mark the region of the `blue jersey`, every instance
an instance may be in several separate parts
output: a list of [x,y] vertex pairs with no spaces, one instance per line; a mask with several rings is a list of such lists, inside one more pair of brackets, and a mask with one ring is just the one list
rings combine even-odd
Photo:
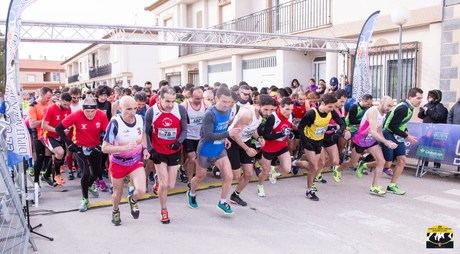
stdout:
[[[220,155],[225,149],[224,145],[225,138],[219,139],[213,139],[207,138],[215,134],[221,134],[227,132],[229,120],[231,109],[226,112],[221,112],[214,107],[210,107],[205,114],[204,121],[201,130],[201,139],[199,143],[197,151],[199,156],[208,157],[214,158]],[[211,128],[207,125],[212,125],[213,134],[206,133],[206,129]],[[212,119],[212,122],[207,122],[206,119]],[[209,116],[211,113],[212,117]]]

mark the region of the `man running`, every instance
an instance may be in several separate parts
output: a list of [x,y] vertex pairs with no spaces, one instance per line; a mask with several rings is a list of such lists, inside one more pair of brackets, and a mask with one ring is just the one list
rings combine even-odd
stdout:
[[206,106],[203,100],[203,92],[202,88],[198,87],[194,87],[191,91],[191,97],[182,104],[185,108],[187,113],[188,118],[187,133],[187,138],[184,142],[184,148],[186,157],[184,165],[185,170],[188,181],[192,179],[194,172],[195,174],[196,159],[197,157],[196,152],[200,138],[200,132],[206,110]]
[[143,131],[144,128],[142,116],[136,113],[137,107],[137,102],[131,96],[123,96],[119,102],[121,113],[116,115],[110,122],[107,128],[102,146],[102,152],[110,154],[109,161],[109,171],[111,175],[113,188],[112,201],[113,210],[112,215],[112,223],[116,226],[121,225],[121,220],[119,208],[119,204],[123,194],[123,180],[128,175],[134,186],[134,193],[128,196],[128,201],[131,213],[134,219],[138,219],[140,213],[137,201],[142,198],[146,190],[145,182],[146,178],[143,166],[143,160],[147,159],[151,156],[147,150],[142,148],[145,147],[145,135]]
[[[263,145],[265,141],[257,134],[257,130],[263,118],[267,118],[273,111],[277,107],[274,99],[267,95],[261,95],[258,105],[250,106],[243,106],[236,115],[229,129],[238,128],[242,129],[241,135],[235,137],[231,137],[231,146],[227,151],[233,171],[233,178],[240,181],[239,182],[235,190],[230,197],[231,201],[242,206],[246,206],[248,204],[243,200],[241,199],[240,194],[250,181],[254,171],[255,157],[257,154],[256,146],[254,144],[253,139]],[[243,175],[241,172],[241,167],[243,170]]]
[[161,209],[161,221],[164,225],[170,223],[170,220],[166,204],[168,191],[174,188],[176,181],[178,166],[180,159],[182,144],[186,138],[187,130],[187,116],[185,108],[175,102],[176,98],[176,93],[174,89],[168,86],[165,86],[160,89],[158,102],[147,111],[145,118],[145,129],[147,140],[147,148],[155,165],[156,173],[156,181],[154,189],[157,191],[160,201]]
[[233,214],[233,211],[227,202],[227,198],[230,190],[233,177],[230,162],[227,156],[225,148],[229,149],[230,143],[226,138],[240,135],[241,128],[233,128],[227,132],[231,108],[233,101],[231,91],[225,86],[220,86],[216,93],[216,104],[208,109],[205,114],[202,127],[200,132],[201,138],[197,150],[197,157],[196,174],[191,181],[191,189],[186,193],[189,207],[194,208],[198,208],[196,197],[196,189],[206,176],[207,168],[214,165],[220,170],[223,181],[221,195],[217,208],[225,214]]
[[[42,141],[47,148],[53,153],[54,160],[53,161],[52,174],[57,185],[62,186],[64,185],[65,181],[61,174],[60,168],[64,163],[64,158],[66,151],[65,143],[64,140],[60,139],[55,129],[62,120],[66,117],[71,114],[70,104],[72,99],[70,93],[62,93],[59,101],[52,105],[48,107],[42,122],[43,134]],[[50,172],[47,171],[43,176],[47,180],[50,176]]]
[[264,138],[265,142],[261,149],[262,151],[262,157],[260,161],[262,167],[262,171],[259,175],[258,192],[258,197],[265,197],[265,192],[263,184],[267,179],[271,168],[271,163],[277,157],[280,163],[278,169],[285,174],[291,172],[291,157],[288,148],[288,139],[293,138],[292,127],[292,117],[293,103],[290,98],[283,98],[280,102],[279,108],[268,117],[263,128],[262,138]]
[[386,190],[398,195],[404,195],[406,192],[398,187],[397,182],[402,173],[406,163],[406,150],[405,141],[407,141],[411,144],[415,144],[418,140],[413,136],[408,133],[407,125],[411,118],[415,107],[419,107],[423,98],[423,91],[419,88],[411,88],[408,92],[408,98],[404,101],[398,104],[387,116],[384,122],[383,129],[383,134],[385,138],[394,142],[397,144],[397,148],[392,149],[386,146],[382,146],[382,149],[386,163],[385,168],[390,168],[392,162],[396,159],[396,163],[394,172],[391,181]]
[[[362,121],[352,141],[353,148],[350,161],[343,163],[340,167],[342,170],[356,165],[360,155],[366,150],[372,155],[375,160],[375,167],[373,179],[370,189],[370,194],[374,195],[383,196],[387,192],[378,185],[378,181],[382,173],[385,162],[381,147],[379,145],[379,141],[382,146],[386,146],[390,149],[394,149],[397,147],[396,143],[385,138],[382,133],[382,126],[386,113],[390,111],[393,106],[393,99],[388,96],[384,96],[380,101],[379,106],[374,106],[368,109],[363,116]],[[357,167],[357,173],[358,177],[362,177],[363,173],[363,167]]]
[[[60,136],[62,140],[65,140],[69,150],[75,154],[79,167],[82,172],[81,184],[83,197],[80,204],[79,211],[83,212],[87,211],[89,204],[88,195],[88,191],[90,191],[94,197],[99,197],[97,189],[92,186],[102,170],[101,166],[102,152],[100,149],[100,138],[107,128],[108,122],[106,115],[101,111],[97,109],[96,100],[91,96],[87,96],[84,101],[82,106],[83,110],[79,110],[69,115],[56,127],[56,131]],[[72,140],[67,137],[65,130],[73,125],[74,128]]]
[[306,195],[310,200],[319,201],[319,199],[316,194],[317,189],[314,185],[314,179],[318,172],[319,166],[319,161],[324,144],[323,141],[326,130],[331,119],[333,119],[337,122],[341,121],[340,116],[334,111],[337,100],[335,96],[331,94],[324,94],[319,101],[319,107],[310,109],[299,124],[299,129],[303,130],[301,133],[301,146],[304,150],[304,156],[307,161],[301,160],[295,161],[293,164],[300,167],[308,169],[309,173],[307,177],[307,188]]
[[345,120],[346,124],[351,132],[352,138],[354,135],[357,131],[361,122],[363,116],[367,109],[371,107],[373,102],[373,98],[371,94],[366,94],[364,95],[363,95],[358,103],[354,104],[350,107],[349,111]]

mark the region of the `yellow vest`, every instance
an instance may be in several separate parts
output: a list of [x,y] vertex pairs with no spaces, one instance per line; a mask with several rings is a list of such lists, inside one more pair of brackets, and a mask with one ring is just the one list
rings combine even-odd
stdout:
[[319,141],[323,140],[324,139],[324,135],[327,129],[329,123],[332,117],[332,113],[328,113],[326,117],[321,117],[317,109],[315,108],[314,107],[315,115],[315,119],[314,123],[310,126],[306,126],[304,130],[304,133],[306,137],[312,140]]

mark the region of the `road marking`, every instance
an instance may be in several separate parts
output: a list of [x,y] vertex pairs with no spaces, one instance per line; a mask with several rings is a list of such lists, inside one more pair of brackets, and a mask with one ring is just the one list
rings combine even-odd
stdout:
[[444,193],[455,195],[460,196],[460,190],[458,189],[452,189],[450,190],[444,191]]
[[368,226],[377,228],[380,230],[386,231],[390,231],[399,225],[390,220],[380,217],[382,216],[377,216],[358,210],[351,210],[353,211],[348,211],[338,214],[338,217],[350,219],[356,219],[355,221]]
[[460,210],[460,202],[454,201],[450,199],[447,199],[429,195],[424,195],[414,198],[414,199],[430,203],[454,209],[456,209]]

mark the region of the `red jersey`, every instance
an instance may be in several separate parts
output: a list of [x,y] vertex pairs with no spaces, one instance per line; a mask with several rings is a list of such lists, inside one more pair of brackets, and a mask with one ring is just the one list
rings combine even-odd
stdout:
[[156,96],[153,96],[150,98],[148,103],[149,107],[151,107],[156,104],[158,95],[154,95]]
[[[278,110],[271,115],[274,116],[275,120],[273,128],[271,134],[275,134],[283,132],[283,130],[287,128],[291,129],[292,127],[292,115],[288,118],[284,117],[280,112],[280,109],[276,109]],[[262,151],[270,153],[275,153],[288,146],[288,137],[284,137],[274,140],[265,140],[265,144],[264,145],[261,149]]]
[[305,115],[307,111],[307,108],[305,104],[302,104],[294,103],[293,112],[293,117],[292,121],[293,125],[297,127],[301,120]]
[[84,114],[83,110],[79,110],[67,116],[62,122],[63,127],[66,128],[74,126],[73,132],[72,139],[74,143],[80,146],[91,147],[95,147],[101,143],[101,134],[107,129],[108,121],[106,115],[100,110],[96,110],[95,116],[93,120],[88,120]]
[[[48,125],[54,128],[64,119],[69,115],[71,114],[71,110],[70,108],[64,109],[58,105],[56,104],[52,104],[52,105],[48,107],[44,117],[43,120],[49,123],[48,124]],[[59,138],[59,135],[55,132],[44,130],[43,133],[43,138],[46,139],[47,137],[58,138]]]
[[153,108],[152,129],[151,142],[153,147],[158,153],[168,155],[173,154],[179,152],[176,150],[171,150],[168,145],[174,144],[178,139],[181,133],[181,118],[179,109],[179,105],[175,103],[171,112],[169,113],[163,112],[159,109],[158,104],[154,105]]

